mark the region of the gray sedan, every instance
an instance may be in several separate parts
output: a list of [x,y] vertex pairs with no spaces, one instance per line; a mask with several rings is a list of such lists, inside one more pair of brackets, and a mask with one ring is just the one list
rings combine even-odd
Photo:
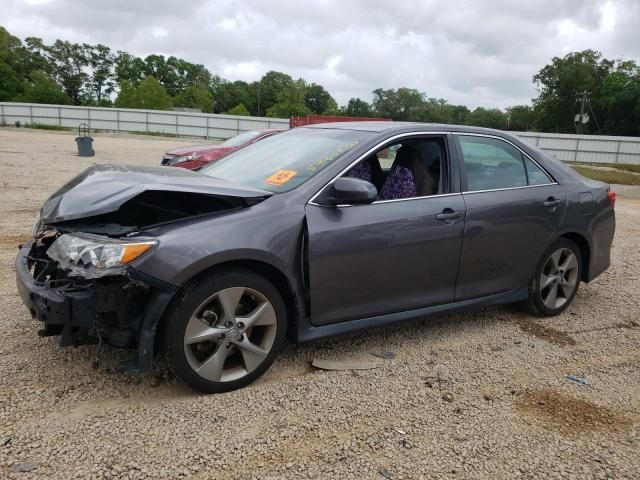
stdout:
[[589,282],[608,268],[615,227],[614,195],[606,184],[585,179],[560,162],[504,132],[470,127],[383,122],[328,123],[293,129],[244,148],[198,172],[167,168],[93,166],[61,188],[43,204],[32,242],[22,245],[16,261],[18,291],[34,318],[42,322],[41,336],[56,335],[63,346],[104,342],[119,347],[137,348],[135,357],[120,366],[123,371],[149,371],[155,352],[165,350],[179,375],[192,387],[207,392],[223,392],[245,386],[265,372],[286,340],[301,342],[476,305],[521,302],[538,315],[555,316],[570,306],[581,281]]

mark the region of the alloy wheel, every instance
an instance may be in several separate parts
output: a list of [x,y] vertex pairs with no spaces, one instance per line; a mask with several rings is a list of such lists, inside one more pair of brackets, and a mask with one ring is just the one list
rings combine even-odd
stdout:
[[196,374],[211,382],[228,382],[240,379],[256,369],[266,359],[274,344],[277,333],[277,316],[274,308],[265,295],[256,290],[245,287],[234,287],[220,290],[209,297],[197,307],[187,323],[184,335],[184,349],[187,361]]
[[579,280],[578,276],[579,272],[577,257],[571,249],[567,248],[560,248],[552,253],[547,260],[542,270],[539,282],[539,291],[542,301],[547,308],[554,310],[562,307],[570,300],[578,285]]

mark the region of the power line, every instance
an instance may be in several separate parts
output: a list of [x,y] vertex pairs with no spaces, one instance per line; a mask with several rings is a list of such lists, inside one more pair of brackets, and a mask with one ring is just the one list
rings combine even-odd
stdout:
[[595,114],[592,108],[591,101],[589,98],[588,102],[588,106],[591,113],[594,119],[594,120],[599,133],[601,130],[599,125]]

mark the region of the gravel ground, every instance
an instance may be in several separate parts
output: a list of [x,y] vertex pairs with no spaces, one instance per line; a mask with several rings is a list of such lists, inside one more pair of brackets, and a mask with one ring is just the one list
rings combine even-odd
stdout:
[[[288,346],[267,374],[258,382],[243,390],[216,396],[198,395],[160,368],[151,376],[126,376],[114,373],[114,367],[129,355],[125,350],[106,349],[94,369],[95,347],[61,349],[54,338],[37,338],[38,323],[32,320],[16,294],[13,262],[17,243],[27,238],[41,202],[58,186],[92,162],[157,164],[163,151],[185,141],[127,136],[95,136],[95,158],[77,158],[72,134],[0,129],[0,264],[0,477],[9,478],[344,478],[640,478],[640,258],[640,200],[621,195],[616,206],[618,223],[611,268],[590,285],[582,285],[573,306],[558,318],[541,320],[510,306],[488,308],[434,318],[302,346]],[[330,359],[377,360],[379,368],[356,371],[319,371],[309,367],[314,356]],[[587,378],[593,388],[566,379],[571,374]],[[378,359],[370,354],[389,352]]]

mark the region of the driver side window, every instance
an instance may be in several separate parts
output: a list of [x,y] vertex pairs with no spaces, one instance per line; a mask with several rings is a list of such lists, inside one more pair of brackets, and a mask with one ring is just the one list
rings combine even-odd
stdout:
[[345,177],[357,178],[371,183],[378,189],[378,201],[423,197],[447,193],[447,183],[445,146],[443,138],[431,136],[427,138],[417,138],[389,144],[361,161],[344,174]]

